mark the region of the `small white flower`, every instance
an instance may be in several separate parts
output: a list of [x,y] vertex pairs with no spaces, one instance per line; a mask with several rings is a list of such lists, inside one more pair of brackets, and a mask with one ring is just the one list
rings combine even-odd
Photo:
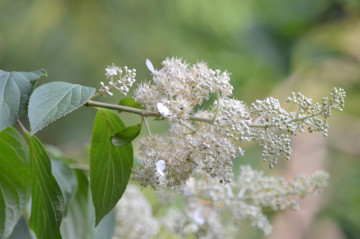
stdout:
[[192,218],[196,224],[200,225],[200,226],[204,225],[205,221],[204,217],[201,214],[200,210],[198,209],[196,210],[195,210],[192,216]]
[[157,160],[156,166],[157,172],[162,176],[164,176],[164,172],[162,172],[166,169],[165,168],[166,165],[164,160],[159,160],[158,162]]
[[164,116],[165,117],[169,116],[170,114],[170,112],[167,106],[166,106],[162,103],[157,103],[157,108],[160,114]]
[[193,193],[192,192],[188,190],[184,190],[184,195],[187,196],[192,196]]
[[154,66],[153,65],[149,59],[146,59],[146,65],[150,72],[153,73],[155,72]]
[[238,149],[239,155],[244,156],[245,151],[240,147],[238,147]]
[[117,75],[118,75],[119,67],[118,67],[113,64],[111,65],[113,66],[109,66],[105,69],[106,73],[105,74],[107,78],[111,78]]

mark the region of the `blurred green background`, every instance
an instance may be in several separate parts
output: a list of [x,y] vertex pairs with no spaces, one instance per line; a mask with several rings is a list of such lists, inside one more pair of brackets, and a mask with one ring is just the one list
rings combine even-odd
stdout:
[[[330,185],[322,199],[321,208],[308,232],[308,238],[315,238],[316,228],[324,220],[330,220],[339,230],[343,238],[360,238],[360,80],[360,0],[194,0],[155,1],[83,0],[0,0],[0,68],[4,70],[32,71],[42,68],[47,70],[48,78],[41,80],[40,84],[52,81],[63,81],[96,87],[105,79],[104,68],[112,64],[136,68],[138,81],[151,78],[144,59],[149,58],[157,69],[164,58],[174,56],[182,57],[192,64],[201,59],[208,62],[211,67],[231,72],[232,83],[235,89],[234,96],[248,103],[270,95],[284,102],[289,91],[302,91],[305,95],[318,99],[334,86],[346,88],[347,96],[345,113],[335,113],[331,122],[328,143],[327,160],[324,167],[332,174]],[[60,146],[69,157],[83,157],[85,145],[89,143],[95,111],[91,109],[80,109],[45,128],[37,134],[45,143]],[[102,100],[116,103],[122,98],[119,94]],[[124,122],[130,123],[139,119],[129,115],[123,115]],[[262,238],[261,233],[251,233],[245,238]],[[261,162],[260,154],[254,152],[251,160]],[[162,125],[152,122],[153,127],[160,129]]]

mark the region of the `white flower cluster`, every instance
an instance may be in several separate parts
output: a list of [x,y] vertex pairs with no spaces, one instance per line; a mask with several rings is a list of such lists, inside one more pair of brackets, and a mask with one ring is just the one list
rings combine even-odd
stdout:
[[[183,208],[177,209],[173,207],[168,208],[166,214],[161,217],[155,217],[154,212],[149,202],[144,196],[142,192],[134,185],[129,185],[124,195],[116,206],[116,224],[113,239],[127,238],[128,239],[145,239],[156,238],[160,235],[164,236],[166,231],[186,237],[190,234],[195,234],[199,238],[205,239],[216,238],[223,238],[225,233],[220,216],[216,210],[212,207],[202,205],[201,201],[192,198]],[[161,201],[159,203],[165,206],[169,206],[168,196],[175,196],[174,192],[163,194],[165,198],[165,202]],[[159,199],[162,200],[161,196]]]
[[275,211],[282,210],[289,207],[295,210],[298,209],[298,201],[292,196],[296,196],[304,197],[317,191],[321,188],[325,187],[329,176],[326,172],[319,171],[309,176],[301,175],[294,179],[291,183],[287,183],[284,177],[272,177],[264,176],[264,172],[253,170],[250,166],[246,165],[240,167],[240,174],[238,178],[229,184],[224,185],[213,181],[203,180],[192,180],[186,189],[188,195],[206,200],[222,212],[226,211],[231,214],[234,220],[242,220],[247,219],[251,221],[251,225],[259,228],[263,230],[265,234],[269,234],[272,230],[272,226],[262,210],[270,208]]
[[[274,211],[283,210],[287,208],[298,209],[297,197],[304,197],[317,191],[325,186],[329,177],[327,173],[320,171],[308,176],[300,175],[288,184],[283,177],[272,177],[264,176],[264,172],[253,170],[248,164],[240,167],[239,178],[228,184],[222,184],[206,177],[190,179],[182,195],[169,190],[163,191],[157,191],[157,197],[154,211],[145,197],[137,187],[129,185],[124,195],[117,205],[117,220],[114,239],[119,238],[156,238],[165,237],[165,234],[178,235],[186,239],[189,235],[194,235],[198,238],[208,239],[213,238],[234,238],[231,233],[233,225],[238,225],[245,220],[249,220],[252,226],[261,229],[266,236],[272,232],[272,225],[264,212],[270,209]],[[178,206],[173,206],[175,198],[184,202]],[[155,211],[161,208],[162,213],[158,216]]]
[[[189,178],[195,175],[204,173],[224,183],[229,183],[233,177],[232,166],[233,168],[233,160],[239,155],[243,155],[243,151],[241,147],[237,146],[235,142],[242,140],[250,133],[248,125],[251,123],[246,107],[240,102],[233,100],[229,100],[229,106],[221,108],[214,124],[210,124],[203,122],[192,122],[184,120],[177,121],[173,121],[166,141],[156,135],[148,136],[139,144],[139,159],[143,166],[135,169],[134,178],[142,187],[151,186],[154,188],[161,185],[180,189],[185,185]],[[214,113],[199,111],[194,117],[214,117]]]
[[[233,88],[230,83],[229,73],[210,69],[203,61],[191,66],[179,58],[168,58],[162,62],[162,69],[156,70],[148,59],[146,64],[152,74],[152,81],[141,83],[135,91],[135,100],[143,106],[144,110],[131,111],[130,107],[126,110],[142,115],[148,134],[138,145],[138,156],[141,166],[134,169],[133,179],[142,187],[152,186],[152,188],[165,187],[184,192],[185,206],[179,210],[170,210],[161,218],[154,217],[151,207],[137,188],[130,186],[119,203],[118,218],[127,218],[118,222],[115,238],[152,238],[166,228],[183,236],[194,234],[199,238],[224,238],[229,227],[221,221],[221,213],[225,211],[232,216],[235,224],[245,219],[250,220],[252,225],[261,229],[266,234],[271,233],[272,227],[263,209],[282,210],[289,207],[295,209],[299,206],[293,195],[303,197],[325,186],[329,175],[324,172],[318,172],[310,176],[301,175],[288,184],[283,177],[266,177],[263,172],[254,170],[249,166],[242,166],[238,179],[233,179],[233,161],[245,153],[240,144],[246,141],[255,141],[261,146],[263,158],[272,168],[283,154],[289,160],[292,152],[290,136],[304,132],[307,128],[309,132],[318,131],[327,137],[328,121],[333,109],[342,111],[346,94],[343,89],[334,88],[329,96],[323,98],[321,103],[316,103],[299,93],[292,93],[287,101],[298,106],[298,112],[289,112],[282,108],[279,101],[271,97],[256,101],[248,108],[243,102],[231,97]],[[108,86],[101,82],[100,94],[114,95],[109,91],[113,87],[125,95],[135,80],[135,69],[121,68],[113,65],[106,68],[106,76],[109,81]],[[170,127],[169,133],[163,137],[152,135],[146,120],[149,115],[168,120]],[[211,98],[211,94],[217,98],[209,109],[197,109],[201,104]]]
[[180,235],[183,238],[188,238],[189,235],[193,234],[196,238],[203,239],[210,239],[225,238],[226,232],[224,225],[222,224],[221,217],[218,210],[210,204],[205,202],[205,201],[194,198],[188,198],[183,208],[179,210],[172,208],[170,208],[168,212],[165,216],[161,218],[161,222],[165,229],[170,230],[174,234]]
[[317,102],[314,104],[312,104],[312,99],[306,97],[299,93],[295,94],[293,91],[287,101],[298,105],[299,107],[298,111],[295,118],[287,120],[292,121],[287,127],[288,131],[295,135],[299,132],[303,132],[303,129],[306,125],[308,132],[315,132],[313,131],[321,132],[325,136],[327,136],[328,130],[328,125],[327,118],[331,116],[331,110],[334,109],[339,111],[343,111],[346,94],[344,90],[340,88],[333,88],[329,97],[323,97],[321,104]]
[[262,155],[265,161],[268,161],[271,168],[277,164],[277,160],[282,152],[289,159],[292,152],[290,134],[295,136],[299,133],[303,133],[305,127],[310,133],[315,131],[320,132],[325,136],[327,136],[328,126],[327,118],[331,116],[331,110],[334,109],[341,111],[344,107],[345,91],[342,89],[333,88],[333,89],[329,97],[324,97],[321,104],[316,102],[314,105],[311,99],[304,96],[300,93],[295,94],[293,91],[287,101],[298,105],[298,109],[297,113],[293,112],[288,112],[281,107],[278,100],[270,97],[262,101],[258,100],[251,104],[250,111],[254,116],[254,122],[251,126],[252,130],[252,139],[260,144],[264,150]]
[[151,186],[154,188],[160,185],[171,187],[180,187],[192,174],[196,166],[194,162],[188,159],[189,150],[186,149],[187,147],[184,140],[175,141],[175,139],[168,142],[166,142],[161,138],[155,135],[144,138],[146,139],[139,143],[139,159],[142,163],[142,167],[135,168],[133,179],[137,181],[142,187]]
[[216,121],[213,123],[217,126],[217,130],[221,131],[226,137],[229,137],[237,141],[243,142],[244,140],[251,141],[251,130],[249,126],[251,124],[251,120],[250,113],[246,105],[241,101],[235,99],[221,98],[218,103],[216,100],[214,103],[213,110],[217,112],[218,106],[220,109],[217,114]]
[[[201,62],[191,65],[179,58],[168,58],[162,62],[161,70],[156,70],[149,60],[145,62],[153,76],[152,81],[141,83],[135,91],[135,100],[143,106],[145,114],[167,119],[170,123],[170,130],[168,136],[163,138],[151,134],[148,128],[149,136],[139,144],[139,156],[142,166],[134,170],[134,178],[141,186],[145,187],[149,185],[155,188],[160,185],[180,189],[184,186],[189,178],[197,174],[205,174],[223,183],[231,182],[233,175],[232,170],[233,160],[244,153],[240,143],[244,141],[256,141],[262,148],[262,157],[272,168],[283,154],[289,160],[292,152],[290,136],[303,132],[307,128],[308,132],[319,131],[326,137],[328,125],[327,119],[331,114],[331,110],[341,110],[344,106],[345,90],[334,88],[329,97],[324,97],[321,103],[313,103],[312,99],[306,97],[301,94],[292,93],[287,101],[298,105],[298,112],[288,112],[280,106],[280,101],[271,97],[264,100],[257,100],[248,108],[243,102],[236,99],[230,98],[233,88],[230,82],[229,73],[210,69],[205,63]],[[109,89],[114,88],[126,94],[135,80],[135,69],[129,70],[126,66],[122,69],[112,64],[106,70],[106,76],[110,80],[108,86],[101,82],[102,87],[98,92],[112,95]],[[197,111],[196,107],[202,104],[205,100],[209,100],[211,94],[217,97],[210,109]]]
[[213,70],[209,68],[205,62],[199,62],[192,66],[178,58],[168,58],[162,62],[163,67],[158,71],[154,70],[151,63],[147,62],[150,69],[153,75],[153,82],[146,82],[139,85],[135,92],[135,100],[140,103],[148,110],[161,113],[165,117],[169,119],[187,119],[189,115],[193,110],[196,105],[201,105],[204,100],[209,100],[209,93],[219,93],[224,97],[232,94],[232,87],[230,83],[229,73],[225,72],[221,73],[220,70]]
[[150,204],[139,189],[133,185],[128,185],[126,192],[116,206],[116,222],[114,234],[113,239],[120,239],[124,238],[131,239],[147,239],[151,238],[158,233],[159,228],[159,224],[156,219],[153,215],[152,209]]
[[[294,94],[287,100],[300,106],[298,112],[288,112],[281,107],[279,101],[271,97],[264,100],[257,100],[249,108],[241,101],[229,98],[232,90],[228,73],[209,69],[207,65],[201,62],[191,66],[176,57],[164,61],[160,70],[156,71],[150,61],[146,62],[153,75],[153,82],[147,82],[140,85],[135,91],[136,101],[142,104],[146,110],[154,112],[170,121],[170,130],[167,139],[162,139],[157,136],[150,136],[139,145],[139,158],[142,163],[141,167],[135,170],[134,178],[144,187],[149,185],[153,187],[160,185],[178,188],[182,188],[188,179],[196,174],[206,174],[223,183],[231,182],[233,175],[232,170],[233,160],[244,153],[240,145],[243,141],[255,141],[263,148],[262,158],[269,163],[271,168],[277,164],[278,158],[283,154],[289,160],[292,152],[290,135],[295,135],[304,131],[303,127],[307,126],[309,131],[320,131],[326,136],[328,127],[326,118],[330,116],[332,109],[343,110],[345,94],[344,90],[334,88],[329,97],[325,97],[322,104],[316,103],[312,105],[312,100],[300,94]],[[210,110],[193,112],[195,106],[210,98],[210,93],[214,93],[218,96]]]
[[108,81],[109,79],[108,85],[104,85],[106,84],[104,82],[100,82],[101,88],[99,89],[99,93],[101,94],[105,94],[111,96],[114,94],[109,89],[114,88],[119,91],[124,95],[128,94],[129,88],[133,85],[134,81],[135,83],[136,69],[129,69],[125,66],[121,68],[112,64],[112,66],[108,66],[105,70],[105,74]]

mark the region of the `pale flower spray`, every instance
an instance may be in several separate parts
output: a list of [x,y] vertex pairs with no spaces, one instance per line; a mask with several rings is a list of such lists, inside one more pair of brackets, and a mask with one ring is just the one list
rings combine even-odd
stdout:
[[[160,227],[169,228],[182,234],[189,232],[195,233],[199,238],[219,238],[225,236],[226,228],[222,223],[220,213],[227,211],[231,214],[234,221],[249,219],[252,225],[261,229],[266,235],[271,232],[272,226],[263,212],[265,207],[277,211],[290,207],[296,209],[299,203],[290,196],[297,195],[303,197],[316,191],[325,186],[329,175],[324,172],[318,172],[310,176],[301,175],[288,184],[283,177],[266,177],[262,171],[256,171],[245,165],[241,166],[240,176],[234,180],[233,169],[233,161],[244,155],[244,151],[241,145],[244,141],[253,141],[259,144],[262,149],[263,160],[269,163],[270,168],[274,167],[282,155],[289,160],[292,152],[290,136],[294,136],[305,131],[312,132],[316,131],[328,136],[328,121],[333,109],[342,111],[346,94],[342,88],[334,88],[328,97],[324,97],[319,104],[299,93],[291,93],[288,102],[297,105],[297,112],[288,112],[280,106],[280,102],[272,97],[256,101],[249,106],[232,96],[233,87],[230,83],[230,75],[227,71],[211,70],[206,63],[201,62],[191,65],[179,58],[167,58],[162,63],[161,69],[157,70],[150,61],[146,59],[146,64],[152,75],[152,79],[139,84],[135,90],[135,99],[142,107],[147,116],[156,116],[169,122],[170,128],[167,136],[152,135],[144,116],[148,134],[138,145],[138,156],[141,166],[134,169],[133,180],[143,187],[150,186],[155,189],[162,188],[170,188],[183,193],[184,208],[177,212],[169,210],[167,219],[158,218],[156,228]],[[107,84],[101,82],[100,95],[113,95],[110,89],[115,89],[126,95],[135,81],[136,69],[121,68],[113,65],[106,68]],[[201,109],[201,104],[215,97],[217,97],[209,109]],[[126,195],[119,203],[127,200]],[[179,223],[170,223],[176,219]],[[155,229],[152,235],[157,233]]]

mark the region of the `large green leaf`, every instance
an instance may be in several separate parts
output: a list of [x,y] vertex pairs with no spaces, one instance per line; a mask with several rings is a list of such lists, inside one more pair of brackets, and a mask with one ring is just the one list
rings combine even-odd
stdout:
[[23,217],[21,217],[14,229],[12,233],[8,239],[32,239],[35,237],[32,237],[28,224],[27,220]]
[[66,163],[59,159],[55,158],[51,158],[51,165],[52,173],[56,180],[61,190],[64,197],[65,206],[66,204],[67,206],[70,200],[73,196],[76,190],[77,184],[76,176]]
[[96,227],[94,227],[95,219],[95,210],[91,196],[89,198],[89,206],[88,210],[89,214],[88,222],[90,227],[90,235],[89,239],[112,239],[114,234],[115,225],[116,223],[115,208],[109,213],[105,216],[103,218],[100,222]]
[[44,147],[36,136],[31,136],[28,132],[26,135],[29,142],[30,152],[30,163],[32,171],[32,196],[31,215],[29,223],[31,228],[35,233],[38,239],[46,239],[50,238],[55,239],[61,238],[60,231],[60,226],[64,210],[64,199],[60,188],[52,173],[50,160]]
[[37,81],[41,76],[46,76],[46,71],[40,70],[33,72],[8,72],[0,70],[0,131],[13,124],[19,117],[24,111],[27,105],[29,97],[32,92],[33,88]]
[[5,238],[9,236],[23,213],[30,196],[30,180],[31,182],[30,170],[28,164],[28,151],[25,143],[21,135],[16,130],[11,127],[9,127],[0,133],[0,238]]
[[64,217],[60,228],[63,238],[70,239],[85,239],[89,237],[91,233],[90,230],[94,225],[90,226],[88,222],[89,218],[89,206],[90,202],[89,191],[89,184],[87,176],[83,172],[79,170],[74,170],[77,180],[77,187],[76,192],[67,209],[66,216]]
[[114,210],[107,214],[101,221],[95,229],[94,227],[95,215],[93,204],[89,192],[89,184],[88,179],[84,172],[80,170],[74,170],[77,177],[78,186],[76,191],[75,196],[71,201],[67,210],[66,216],[64,217],[60,227],[61,233],[63,238],[70,239],[112,239],[115,225],[115,214]]
[[97,225],[104,216],[111,211],[121,197],[125,190],[130,176],[133,162],[133,152],[131,144],[119,147],[113,145],[111,141],[111,136],[125,128],[125,126],[117,115],[109,110],[102,109],[98,111],[95,119],[92,138],[90,154],[90,181],[93,204],[95,208],[95,224]]
[[64,82],[52,82],[36,88],[30,98],[29,105],[28,113],[31,129],[31,134],[34,134],[38,131],[52,122],[65,115],[84,105],[90,98],[95,92],[95,88],[87,87],[75,84],[72,84]]
[[96,228],[92,228],[90,238],[93,239],[111,239],[113,238],[116,221],[116,219],[115,210],[113,210],[105,216],[101,221]]

